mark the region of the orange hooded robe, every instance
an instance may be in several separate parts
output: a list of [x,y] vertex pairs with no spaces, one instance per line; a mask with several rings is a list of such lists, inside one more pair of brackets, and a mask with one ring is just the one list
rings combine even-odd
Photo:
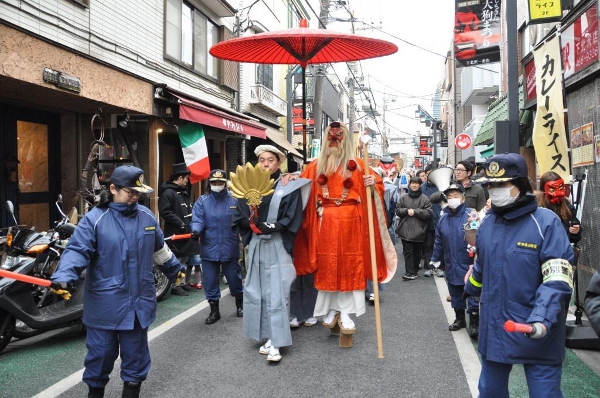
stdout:
[[[327,182],[322,186],[318,180],[316,160],[309,164],[301,176],[313,180],[309,199],[304,212],[303,224],[296,238],[294,248],[294,262],[298,276],[315,273],[315,286],[317,290],[346,292],[366,289],[366,278],[372,279],[367,209],[366,189],[363,182],[364,164],[362,160],[356,158],[357,167],[348,178],[351,182],[346,199],[337,204],[334,199],[341,198],[346,177],[337,172],[327,177]],[[390,280],[395,272],[397,264],[397,256],[389,235],[383,200],[384,185],[380,177],[371,171],[376,177],[376,184],[373,197],[373,210],[378,282],[384,283]],[[325,184],[330,199],[325,198],[323,192]]]

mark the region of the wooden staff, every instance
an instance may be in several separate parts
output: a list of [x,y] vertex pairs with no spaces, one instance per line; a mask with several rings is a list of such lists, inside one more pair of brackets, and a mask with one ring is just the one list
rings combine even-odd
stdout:
[[[373,287],[375,302],[375,316],[378,351],[378,358],[383,358],[383,349],[381,323],[380,312],[379,293],[377,273],[377,266],[375,240],[374,229],[374,221],[372,205],[373,201],[372,197],[373,189],[371,186],[366,187],[367,207],[368,223],[369,231],[370,251]],[[368,151],[368,142],[363,142],[364,176],[370,176],[370,169]]]

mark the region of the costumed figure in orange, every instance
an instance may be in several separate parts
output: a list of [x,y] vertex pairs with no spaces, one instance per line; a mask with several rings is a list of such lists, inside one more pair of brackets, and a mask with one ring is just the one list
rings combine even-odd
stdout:
[[395,273],[397,262],[396,252],[389,235],[383,198],[384,185],[380,177],[372,171],[366,176],[363,161],[352,156],[352,146],[347,128],[338,122],[333,122],[325,130],[326,143],[322,147],[319,157],[307,166],[301,176],[312,181],[311,194],[305,210],[303,223],[294,244],[294,262],[298,276],[314,273],[314,281],[318,294],[313,316],[322,316],[323,325],[343,335],[354,335],[356,328],[350,314],[361,315],[365,313],[365,299],[366,279],[372,279],[367,213],[366,187],[371,185],[373,194],[374,235],[377,264],[377,279],[381,284],[389,281]]
[[385,174],[384,177],[387,177],[393,179],[398,173],[398,168],[396,163],[392,157],[388,155],[386,155],[381,158],[379,164],[376,166],[381,168]]

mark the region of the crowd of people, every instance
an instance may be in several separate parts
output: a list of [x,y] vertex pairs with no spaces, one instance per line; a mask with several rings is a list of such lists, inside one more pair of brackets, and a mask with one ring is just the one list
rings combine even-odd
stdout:
[[[211,310],[204,323],[210,325],[220,320],[220,274],[224,275],[236,304],[236,316],[243,318],[242,335],[257,341],[258,353],[266,356],[268,362],[278,363],[292,344],[291,328],[321,324],[339,339],[339,347],[352,347],[360,316],[366,312],[366,304],[376,301],[372,281],[377,280],[380,292],[395,273],[400,249],[404,258],[404,282],[414,281],[422,270],[424,277],[444,277],[456,319],[447,328],[453,332],[466,328],[470,337],[477,340],[482,366],[479,384],[480,397],[508,397],[508,377],[514,364],[524,364],[530,396],[561,397],[560,384],[568,306],[573,286],[574,247],[581,238],[582,229],[561,177],[552,171],[541,175],[538,191],[532,186],[524,157],[516,154],[499,154],[486,160],[479,175],[473,163],[463,160],[447,171],[450,178],[441,186],[428,178],[436,169],[432,164],[414,173],[387,172],[382,168],[374,168],[354,155],[347,127],[336,121],[325,129],[321,154],[300,173],[287,174],[280,170],[286,155],[273,145],[259,145],[254,152],[264,173],[268,173],[274,187],[255,205],[246,197],[233,197],[225,170],[211,170],[208,180],[208,191],[193,203],[190,197],[189,172],[184,163],[174,164],[168,179],[160,188],[158,206],[163,228],[148,209],[138,203],[140,195],[153,190],[143,183],[143,171],[130,165],[116,168],[100,204],[81,220],[52,279],[66,288],[87,267],[84,322],[88,328],[84,380],[89,385],[89,397],[102,397],[114,361],[121,354],[124,396],[137,396],[151,366],[146,333],[155,316],[156,301],[150,281],[152,261],[160,265],[172,283],[172,294],[184,296],[202,288]],[[600,332],[600,275],[595,276],[587,293],[586,309]],[[508,318],[532,326],[529,334],[507,333],[501,323]],[[165,244],[165,235],[190,234],[190,239]],[[109,302],[116,311],[93,311]],[[244,259],[246,274],[243,280],[240,259]]]

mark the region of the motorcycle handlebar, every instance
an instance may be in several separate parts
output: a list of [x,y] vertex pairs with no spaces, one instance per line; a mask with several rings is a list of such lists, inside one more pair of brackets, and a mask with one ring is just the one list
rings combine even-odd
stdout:
[[528,334],[533,332],[533,326],[529,324],[527,324],[517,323],[511,320],[507,320],[504,324],[504,327],[505,331],[512,333],[514,332],[519,333],[524,333]]
[[165,238],[165,241],[170,240],[177,240],[190,239],[191,237],[191,233],[186,233],[188,234],[175,234],[169,237]]

